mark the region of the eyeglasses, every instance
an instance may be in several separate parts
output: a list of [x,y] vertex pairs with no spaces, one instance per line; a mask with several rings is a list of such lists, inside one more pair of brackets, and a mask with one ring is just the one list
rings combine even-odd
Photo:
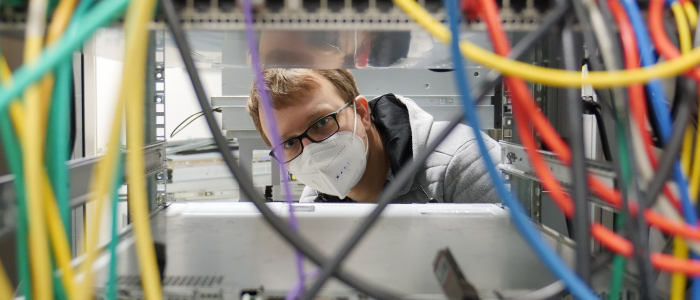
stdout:
[[307,138],[311,141],[315,143],[321,142],[327,139],[339,131],[339,124],[336,116],[345,108],[353,104],[354,101],[350,101],[335,111],[318,119],[303,133],[287,140],[281,144],[273,148],[270,154],[273,157],[280,163],[285,164],[299,156],[303,150],[303,138]]

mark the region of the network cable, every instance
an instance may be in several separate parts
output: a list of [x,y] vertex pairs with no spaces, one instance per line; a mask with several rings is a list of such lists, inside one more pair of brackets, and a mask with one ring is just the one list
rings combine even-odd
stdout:
[[[277,123],[273,111],[274,107],[270,95],[262,70],[263,68],[259,57],[253,24],[254,20],[251,0],[243,0],[243,8],[245,24],[246,37],[251,57],[251,61],[255,78],[255,86],[262,102],[259,109],[264,113],[270,133],[270,140],[273,148],[282,144],[282,140],[278,130]],[[295,232],[298,232],[298,223],[294,211],[293,202],[294,202],[289,181],[286,177],[282,180],[282,184],[289,213],[289,228]],[[296,256],[296,266],[299,285],[303,289],[306,281],[304,271],[303,262],[304,256],[298,249],[295,254]],[[272,170],[272,172],[282,172],[284,167],[278,163],[280,170]]]
[[[198,75],[186,40],[175,8],[172,0],[161,0],[167,23],[172,33],[194,88],[197,99],[201,107],[210,130],[227,166],[238,182],[241,190],[253,203],[259,210],[264,218],[281,236],[313,262],[320,266],[326,262],[326,258],[304,238],[292,231],[283,220],[278,217],[268,208],[264,199],[254,188],[248,172],[242,169],[231,154],[231,150],[219,129]],[[401,299],[398,295],[384,290],[360,280],[353,276],[338,269],[334,274],[338,279],[368,295],[380,299]]]
[[[24,94],[25,105],[40,109],[32,109],[24,120],[28,139],[22,146],[23,154],[23,165],[26,183],[25,187],[28,204],[29,236],[29,251],[34,283],[33,297],[37,300],[47,300],[52,298],[51,260],[49,252],[47,228],[43,217],[45,212],[42,203],[42,196],[39,190],[31,187],[41,186],[40,175],[42,167],[43,155],[41,148],[43,147],[42,118],[40,112],[43,105],[40,100],[40,91],[38,85],[34,84],[28,86]],[[25,34],[24,63],[35,62],[42,48],[45,22],[46,0],[31,0],[27,21],[27,29]]]
[[[412,175],[425,161],[430,154],[446,137],[449,133],[459,122],[463,117],[463,113],[458,116],[450,118],[450,124],[438,135],[436,139],[423,150],[414,161],[405,166],[396,178],[395,182],[386,187],[376,202],[377,206],[374,210],[343,245],[338,253],[333,257],[331,266],[324,266],[323,271],[314,285],[307,292],[306,297],[312,297],[321,288],[323,284],[329,277],[333,270],[337,270],[338,267],[343,260],[358,243],[379,217],[384,208],[393,200],[393,197],[405,183],[412,179]],[[512,57],[518,58],[524,55],[534,42],[546,34],[548,30],[544,26],[549,26],[556,23],[563,18],[568,8],[567,4],[560,2],[557,7],[544,21],[542,25],[538,29],[524,37],[511,54]],[[498,78],[493,76],[487,76],[488,84],[482,85],[483,88],[476,93],[472,98],[479,99],[485,92],[491,88]]]
[[[580,299],[598,299],[592,290],[573,273],[549,247],[529,221],[518,201],[507,191],[493,162],[489,160],[484,160],[492,180],[500,197],[511,211],[511,217],[525,239],[550,269],[555,274],[562,279],[573,295]],[[463,105],[466,116],[475,133],[478,146],[482,155],[488,153],[485,142],[481,136],[478,120],[472,100],[470,96],[462,61],[458,40],[459,34],[458,24],[457,5],[456,0],[447,0],[445,5],[448,16],[452,38],[451,47],[455,70],[455,79],[463,98]]]

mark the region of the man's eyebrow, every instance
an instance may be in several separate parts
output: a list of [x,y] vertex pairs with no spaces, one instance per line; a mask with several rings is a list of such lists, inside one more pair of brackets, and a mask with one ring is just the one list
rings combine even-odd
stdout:
[[305,115],[304,120],[305,126],[298,132],[288,133],[282,134],[282,142],[286,141],[297,136],[301,134],[306,130],[316,121],[320,118],[332,112],[333,111],[326,111],[328,110],[318,106],[313,108]]
[[328,110],[318,106],[313,108],[307,114],[304,120],[308,123],[307,127],[309,126],[320,118],[332,112],[333,111],[326,111]]

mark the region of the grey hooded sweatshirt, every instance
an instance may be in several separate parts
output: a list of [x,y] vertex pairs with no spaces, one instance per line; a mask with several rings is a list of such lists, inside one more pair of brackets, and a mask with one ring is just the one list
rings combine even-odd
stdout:
[[[500,202],[478,148],[473,129],[460,123],[431,154],[423,165],[402,188],[392,203],[425,203],[429,202],[450,203],[496,203]],[[423,110],[410,99],[391,94],[387,94],[373,99],[369,103],[373,123],[381,135],[390,161],[390,166],[385,187],[392,183],[395,177],[405,164],[415,159],[420,152],[443,130],[447,127],[448,122],[435,122],[433,116]],[[355,202],[348,198],[343,199],[316,191],[307,186],[303,192],[299,202]],[[498,143],[488,136],[482,133],[487,144],[489,158],[498,163],[501,157],[501,149]]]

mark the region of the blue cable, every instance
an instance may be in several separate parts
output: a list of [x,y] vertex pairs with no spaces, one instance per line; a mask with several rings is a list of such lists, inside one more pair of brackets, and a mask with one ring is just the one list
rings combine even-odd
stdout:
[[[624,7],[632,23],[640,52],[643,67],[655,64],[656,58],[653,52],[653,47],[646,27],[643,21],[641,13],[635,0],[623,0]],[[658,124],[661,137],[663,142],[667,143],[671,137],[672,131],[672,122],[670,118],[670,112],[667,105],[663,88],[659,80],[655,80],[647,82],[647,87],[653,107],[654,116]],[[687,223],[692,225],[696,225],[698,220],[697,214],[691,203],[687,188],[687,183],[682,173],[679,160],[675,160],[673,176],[679,187],[684,217]]]
[[[640,53],[642,66],[645,67],[655,64],[657,60],[653,51],[653,45],[650,40],[649,34],[647,28],[644,23],[641,12],[635,0],[622,0],[623,4],[632,24]],[[662,141],[667,144],[672,134],[672,123],[662,84],[659,80],[654,80],[647,83],[647,88],[653,108],[653,114],[657,122]],[[697,225],[698,221],[697,213],[690,200],[687,183],[681,170],[680,161],[676,160],[674,164],[673,177],[679,188],[682,207],[684,218],[687,223],[693,225]],[[700,277],[694,277],[691,295],[691,299],[696,300],[700,300]],[[691,258],[696,259],[700,258],[697,254],[691,251]],[[675,1],[667,0],[667,4],[670,5]]]
[[[635,0],[621,0],[632,24],[636,38],[641,58],[641,63],[643,67],[654,65],[657,60],[651,40],[640,10]],[[661,81],[657,79],[651,80],[646,85],[648,93],[652,103],[653,109],[663,141],[666,142],[670,138],[672,130],[672,125],[663,87]]]
[[458,15],[459,11],[456,0],[443,0],[445,9],[448,14],[450,28],[452,35],[451,48],[455,71],[455,79],[462,97],[464,113],[469,125],[473,128],[480,151],[485,159],[483,159],[499,196],[511,211],[510,216],[523,237],[550,270],[554,274],[562,280],[570,291],[577,299],[586,300],[598,299],[598,297],[561,259],[547,244],[525,215],[525,211],[520,205],[518,200],[514,198],[506,188],[494,163],[488,157],[488,151],[480,129],[479,122],[474,103],[471,98],[458,41],[459,40]]

